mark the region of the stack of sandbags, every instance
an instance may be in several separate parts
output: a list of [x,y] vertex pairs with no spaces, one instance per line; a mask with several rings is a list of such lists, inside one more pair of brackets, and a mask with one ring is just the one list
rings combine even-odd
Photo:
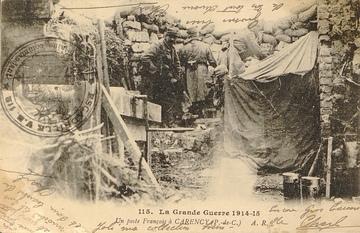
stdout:
[[[256,35],[262,49],[266,52],[272,53],[272,51],[278,51],[282,49],[287,45],[297,40],[301,37],[307,34],[313,27],[313,22],[316,18],[316,0],[310,0],[310,1],[300,4],[290,9],[290,11],[288,15],[275,21],[276,20],[267,20],[269,21],[261,20],[259,21],[258,25],[250,29]],[[235,30],[227,30],[219,31],[215,29],[211,33],[214,38],[224,42],[229,40],[231,31]],[[213,38],[209,38],[209,42],[215,43],[214,42]]]
[[262,43],[265,43],[273,45],[275,50],[279,50],[284,47],[288,44],[293,42],[297,40],[308,33],[311,26],[312,20],[316,19],[316,10],[317,6],[316,4],[316,0],[311,0],[311,1],[301,4],[290,9],[289,15],[278,20],[274,22],[269,21],[265,23],[264,22],[263,31]]

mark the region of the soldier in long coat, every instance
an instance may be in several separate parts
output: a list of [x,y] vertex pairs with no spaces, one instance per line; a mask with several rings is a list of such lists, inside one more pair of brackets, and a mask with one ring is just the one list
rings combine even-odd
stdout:
[[164,38],[158,42],[151,45],[148,50],[144,52],[141,59],[142,65],[143,75],[146,76],[147,82],[146,86],[149,99],[155,103],[161,105],[162,109],[162,120],[165,126],[175,126],[176,122],[181,120],[182,113],[181,106],[184,88],[182,80],[180,62],[174,46],[177,35],[177,28],[169,28],[167,32],[165,32]]
[[199,33],[197,27],[193,27],[188,29],[189,38],[184,42],[184,46],[179,49],[179,57],[181,66],[185,67],[186,79],[186,85],[188,93],[194,105],[189,109],[191,113],[199,115],[204,118],[205,114],[204,111],[205,103],[205,98],[208,93],[208,89],[206,85],[206,81],[210,80],[210,75],[208,70],[208,66],[216,67],[217,63],[211,51],[210,46],[203,42],[199,38]]

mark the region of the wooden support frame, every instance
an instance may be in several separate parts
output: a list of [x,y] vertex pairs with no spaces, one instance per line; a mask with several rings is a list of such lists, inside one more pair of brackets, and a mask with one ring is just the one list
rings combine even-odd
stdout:
[[141,161],[141,165],[145,170],[150,178],[150,179],[159,192],[160,191],[160,187],[148,164],[145,160],[140,158],[142,157],[141,152],[131,134],[115,105],[109,94],[104,86],[105,85],[101,85],[102,93],[102,103],[105,110],[113,125],[116,134],[121,140],[124,144],[124,146],[128,149],[130,153],[137,161]]

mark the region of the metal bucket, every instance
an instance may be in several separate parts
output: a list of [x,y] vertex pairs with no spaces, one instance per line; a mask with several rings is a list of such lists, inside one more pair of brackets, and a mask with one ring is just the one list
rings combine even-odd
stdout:
[[307,176],[301,178],[302,184],[302,193],[303,199],[315,199],[319,197],[320,195],[320,191],[319,193],[320,187],[320,178],[318,177],[313,177]]
[[283,189],[284,199],[286,200],[295,199],[299,199],[300,197],[299,175],[300,174],[294,173],[283,173]]

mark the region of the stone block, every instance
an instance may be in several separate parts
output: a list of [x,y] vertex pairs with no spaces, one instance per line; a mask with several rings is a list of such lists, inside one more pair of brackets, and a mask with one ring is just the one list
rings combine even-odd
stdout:
[[319,14],[326,13],[330,12],[327,10],[329,10],[329,6],[326,4],[321,4],[319,3],[317,10],[318,15]]
[[331,115],[332,113],[332,109],[325,108],[321,108],[320,110],[320,114],[323,115]]
[[148,42],[150,40],[149,35],[148,33],[143,31],[139,32],[133,31],[127,31],[126,34],[127,35],[129,40],[133,42]]
[[339,4],[343,6],[347,6],[350,5],[351,1],[352,0],[339,0]]
[[320,102],[320,108],[324,108],[331,109],[333,107],[333,103],[331,101],[323,100],[321,101]]
[[319,51],[319,55],[322,56],[330,56],[331,55],[330,52],[330,48],[329,48],[326,46],[321,46]]
[[330,36],[325,34],[323,34],[319,36],[320,43],[321,42],[325,42],[323,41],[327,42],[330,41]]
[[141,31],[139,30],[141,30],[141,26],[140,22],[132,21],[124,21],[122,24],[123,28],[126,29],[133,29]]
[[319,57],[319,62],[322,63],[328,64],[332,64],[333,61],[332,57]]
[[133,51],[133,52],[138,53],[140,53],[146,51],[150,46],[150,44],[148,43],[135,43],[131,46]]
[[332,83],[332,78],[330,77],[326,77],[324,78],[320,78],[319,82],[320,84],[321,85],[325,85],[323,84],[327,85],[331,85]]
[[331,100],[332,96],[331,93],[320,93],[320,100],[332,101]]
[[318,19],[321,20],[328,19],[330,17],[330,13],[326,12],[322,12],[324,13],[318,13],[317,16],[318,14]]
[[[339,4],[336,5],[332,5],[330,8],[330,12],[334,14],[339,14],[343,11],[342,7],[344,7]],[[339,0],[334,1],[336,2]]]
[[318,27],[318,31],[319,35],[325,35],[330,32],[330,28],[328,27]]
[[321,85],[320,87],[320,91],[324,93],[331,93],[332,89],[332,86],[326,85]]
[[333,75],[331,70],[320,70],[319,75],[320,78],[331,78],[332,76]]
[[329,20],[325,19],[321,20],[319,20],[318,23],[318,27],[330,27],[330,23]]
[[332,64],[322,63],[319,65],[319,69],[322,70],[327,70],[325,71],[331,70],[332,66],[330,65]]
[[325,137],[329,136],[331,132],[330,127],[330,121],[329,123],[321,122],[321,134],[324,138]]
[[320,116],[320,121],[324,123],[330,123],[330,115],[326,114],[324,114]]

